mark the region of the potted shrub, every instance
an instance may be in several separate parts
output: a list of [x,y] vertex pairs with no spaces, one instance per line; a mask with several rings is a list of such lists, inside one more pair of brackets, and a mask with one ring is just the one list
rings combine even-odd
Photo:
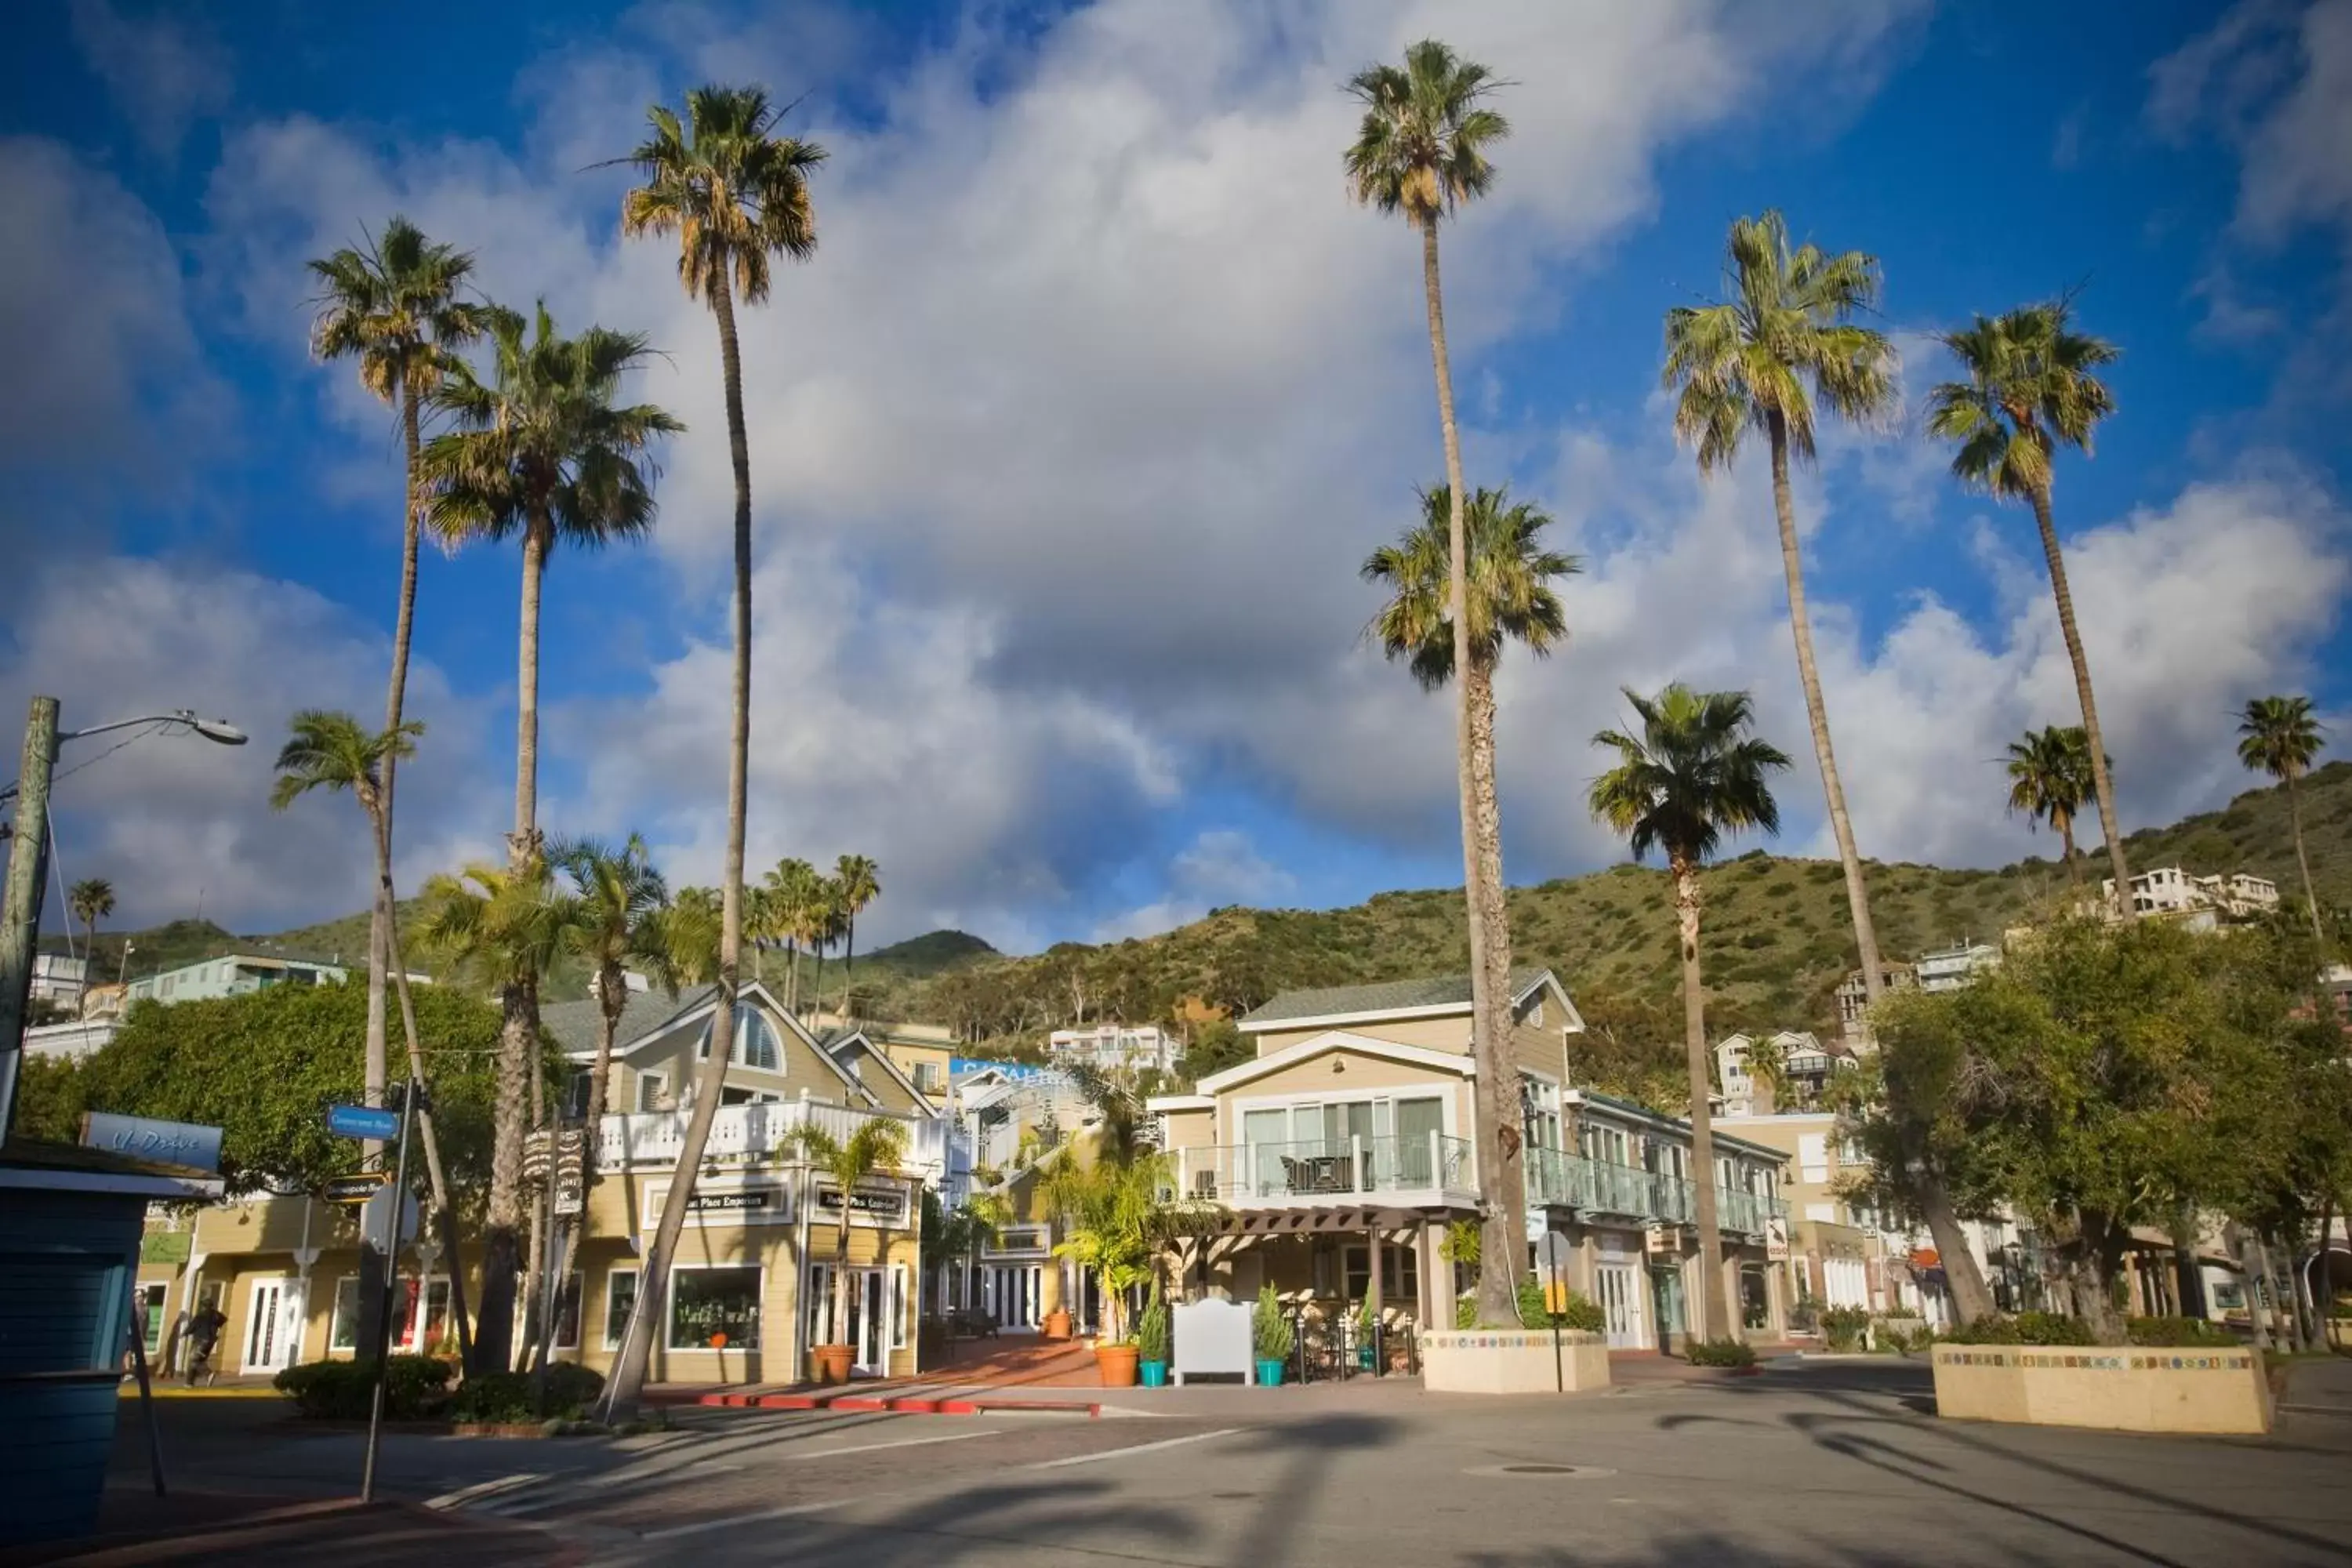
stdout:
[[1253,1314],[1253,1335],[1257,1383],[1266,1386],[1278,1385],[1283,1380],[1284,1369],[1296,1345],[1293,1325],[1270,1283],[1261,1288]]
[[[806,1160],[823,1172],[843,1194],[843,1211],[837,1232],[832,1322],[837,1331],[849,1322],[851,1279],[849,1273],[850,1200],[859,1185],[876,1174],[897,1168],[904,1158],[904,1131],[898,1121],[877,1118],[866,1121],[845,1142],[814,1123],[803,1122],[792,1128],[791,1141]],[[855,1346],[835,1341],[809,1346],[809,1369],[815,1382],[824,1384],[846,1384],[855,1363]],[[882,1239],[887,1254],[887,1234]]]
[[1066,1229],[1056,1252],[1095,1273],[1101,1288],[1103,1333],[1095,1352],[1105,1386],[1122,1387],[1135,1384],[1140,1358],[1127,1324],[1129,1294],[1155,1279],[1157,1258],[1204,1206],[1169,1196],[1175,1184],[1171,1161],[1163,1155],[1099,1146],[1076,1149],[1055,1163],[1043,1184],[1043,1196]]
[[1145,1387],[1164,1387],[1168,1378],[1172,1338],[1170,1311],[1159,1283],[1155,1280],[1147,1304],[1139,1320],[1136,1342],[1141,1382]]
[[1354,1317],[1354,1324],[1356,1343],[1354,1358],[1357,1370],[1367,1372],[1374,1371],[1379,1321],[1379,1311],[1374,1299],[1368,1293],[1361,1302]]

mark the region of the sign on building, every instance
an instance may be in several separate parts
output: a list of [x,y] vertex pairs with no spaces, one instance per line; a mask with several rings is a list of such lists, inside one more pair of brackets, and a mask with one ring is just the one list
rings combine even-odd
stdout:
[[84,1112],[79,1142],[84,1146],[216,1173],[219,1169],[223,1132],[220,1127],[163,1121],[101,1111]]
[[1768,1216],[1766,1223],[1766,1240],[1768,1259],[1771,1261],[1784,1261],[1790,1257],[1790,1247],[1787,1218],[1778,1215]]
[[[851,1224],[887,1226],[904,1226],[908,1217],[907,1193],[903,1187],[859,1187],[849,1195],[847,1205]],[[819,1185],[816,1195],[816,1206],[819,1216],[837,1219],[845,1210],[843,1194],[837,1186]]]

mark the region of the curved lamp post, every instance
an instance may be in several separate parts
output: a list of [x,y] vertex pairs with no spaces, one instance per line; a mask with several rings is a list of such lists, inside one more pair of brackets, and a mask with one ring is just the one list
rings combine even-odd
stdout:
[[223,745],[245,745],[247,735],[225,721],[201,719],[191,709],[131,718],[62,733],[58,728],[58,701],[50,696],[32,699],[18,781],[0,789],[0,802],[15,795],[16,805],[0,919],[0,1142],[5,1140],[12,1120],[41,901],[48,826],[48,798],[54,767],[60,743],[111,731],[152,726],[156,733],[181,730]]

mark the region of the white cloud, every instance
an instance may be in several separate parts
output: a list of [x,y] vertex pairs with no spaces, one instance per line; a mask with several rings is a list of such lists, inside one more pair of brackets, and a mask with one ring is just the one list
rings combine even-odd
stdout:
[[[231,929],[258,931],[365,906],[373,866],[361,815],[348,796],[317,795],[279,815],[268,807],[272,762],[292,712],[314,706],[382,714],[389,640],[309,588],[197,561],[113,557],[93,564],[43,569],[0,657],[0,701],[13,717],[37,691],[59,698],[66,730],[186,708],[236,723],[252,738],[233,750],[182,734],[143,736],[112,755],[121,734],[70,743],[61,754],[55,799],[62,876],[109,878],[121,901],[115,920],[125,926],[188,916],[199,906]],[[494,832],[469,838],[457,824],[495,825],[499,758],[486,747],[479,707],[451,690],[438,670],[425,664],[411,669],[408,712],[429,725],[416,758],[400,773],[401,886],[494,845]]]
[[1275,905],[1294,895],[1297,879],[1259,854],[1246,834],[1232,829],[1205,830],[1172,858],[1168,869],[1166,896],[1101,921],[1089,940],[1107,942],[1159,934],[1201,919],[1212,910],[1228,904]]
[[224,110],[231,99],[235,81],[227,54],[198,26],[168,13],[133,19],[103,0],[73,0],[70,15],[75,43],[150,154],[167,160],[174,156],[193,122]]

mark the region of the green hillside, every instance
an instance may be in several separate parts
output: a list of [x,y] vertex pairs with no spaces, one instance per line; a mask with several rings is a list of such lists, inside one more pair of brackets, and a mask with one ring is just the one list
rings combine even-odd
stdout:
[[[1468,965],[1458,890],[1387,892],[1351,908],[1325,910],[1224,909],[1164,935],[1100,946],[1065,943],[1034,957],[1005,958],[976,935],[940,930],[857,956],[857,984],[872,1015],[947,1023],[974,1040],[1036,1036],[1079,1017],[1167,1018],[1188,995],[1242,1012],[1281,989],[1458,971]],[[1832,1027],[1835,986],[1855,963],[1840,873],[1834,862],[1778,857],[1757,850],[1706,872],[1707,976],[1711,1027]],[[1677,967],[1664,873],[1626,865],[1510,890],[1516,959],[1557,969],[1591,1017],[1628,1019],[1643,1030],[1678,1032]],[[2004,928],[2065,892],[2063,870],[2051,860],[2029,859],[1998,870],[1953,870],[1906,863],[1872,865],[1872,901],[1885,953],[1901,959],[1966,939],[1997,940]],[[2272,878],[2291,896],[2297,881],[2284,791],[2262,787],[2239,795],[2224,808],[2128,837],[2127,852],[2136,868],[2179,863],[2198,875],[2242,869]],[[276,951],[361,963],[365,950],[367,917],[358,914],[265,936],[236,936],[208,922],[183,921],[132,933],[134,974],[235,951]],[[2352,762],[2323,767],[2305,785],[2305,819],[2315,881],[2324,902],[2352,905]],[[549,979],[550,1001],[585,994],[584,976],[565,966]],[[100,932],[99,973],[111,976],[126,933]],[[826,963],[825,995],[838,994],[839,954]],[[2094,849],[2084,853],[2085,877],[2095,879],[2104,863]],[[774,979],[785,960],[770,952],[763,968]],[[803,984],[814,984],[814,962],[803,956]],[[44,939],[44,949],[62,951],[62,934]]]

